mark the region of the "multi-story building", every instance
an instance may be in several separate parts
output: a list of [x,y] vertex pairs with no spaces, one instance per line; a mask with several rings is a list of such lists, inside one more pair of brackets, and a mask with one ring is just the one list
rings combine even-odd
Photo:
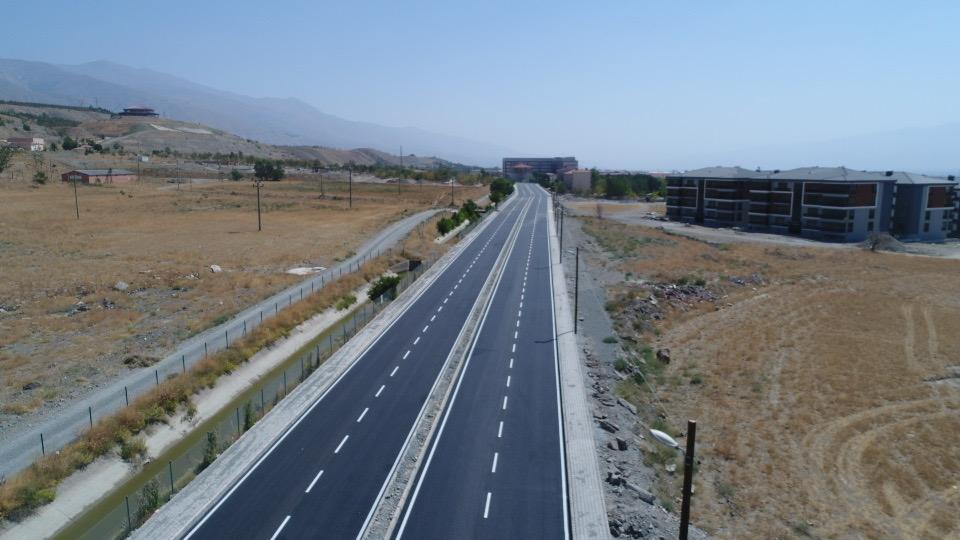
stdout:
[[956,188],[956,180],[894,171],[879,172],[857,171],[844,168],[809,167],[784,171],[752,171],[737,167],[713,167],[667,176],[667,218],[718,227],[739,227],[750,230],[795,235],[830,241],[852,242],[864,240],[874,233],[888,232],[906,240],[941,241],[953,228],[957,214],[953,199]]
[[592,175],[590,170],[586,169],[567,170],[562,173],[561,177],[568,190],[575,193],[589,193],[591,190],[591,183]]
[[43,138],[33,137],[12,137],[7,139],[7,145],[10,147],[24,149],[30,151],[45,151],[45,141]]
[[516,181],[531,181],[534,175],[539,173],[560,175],[567,170],[578,169],[578,163],[575,157],[569,157],[535,158],[503,158],[502,163],[504,176],[509,179]]

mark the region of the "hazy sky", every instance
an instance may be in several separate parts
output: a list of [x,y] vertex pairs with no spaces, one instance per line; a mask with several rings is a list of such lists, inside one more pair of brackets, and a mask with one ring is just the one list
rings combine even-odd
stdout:
[[338,116],[390,125],[411,126],[502,144],[518,151],[551,155],[575,154],[589,166],[662,168],[701,165],[689,156],[720,155],[727,151],[960,121],[960,2],[872,1],[735,2],[594,1],[572,2],[477,1],[398,2],[169,1],[159,2],[48,0],[4,3],[0,53],[3,57],[71,64],[103,59],[181,76],[200,83],[253,96],[296,97]]

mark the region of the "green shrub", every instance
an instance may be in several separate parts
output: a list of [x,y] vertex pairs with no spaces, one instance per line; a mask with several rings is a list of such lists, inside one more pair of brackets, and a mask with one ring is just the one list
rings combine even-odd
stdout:
[[131,436],[129,434],[120,441],[120,456],[125,461],[130,461],[136,458],[144,458],[147,454],[147,449],[145,441],[139,437]]
[[371,286],[367,293],[370,300],[375,300],[388,291],[395,288],[400,283],[400,276],[382,276]]
[[626,371],[629,367],[628,362],[622,358],[617,358],[614,363],[615,370],[622,372]]
[[336,310],[342,311],[348,308],[356,302],[356,297],[352,295],[346,295],[338,300],[335,305]]
[[608,336],[603,338],[603,343],[612,344],[617,343],[617,338],[613,336]]

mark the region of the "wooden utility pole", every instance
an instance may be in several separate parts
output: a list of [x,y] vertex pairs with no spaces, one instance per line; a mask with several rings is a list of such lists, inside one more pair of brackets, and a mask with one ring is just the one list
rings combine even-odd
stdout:
[[575,276],[575,287],[574,310],[574,333],[576,334],[578,330],[578,310],[579,288],[579,246],[576,249]]
[[80,218],[78,201],[77,186],[78,175],[74,173],[71,177],[73,181],[74,192],[75,196],[75,201],[76,217],[78,221]]
[[398,185],[398,196],[400,195],[400,191],[401,187],[400,184],[402,180],[403,172],[403,155],[402,144],[400,147],[400,155],[399,153],[400,161],[400,170],[397,181]]
[[258,228],[258,232],[262,231],[261,212],[260,190],[262,182],[256,179],[255,184],[257,191],[257,206]]
[[349,208],[352,209],[352,164],[349,169]]
[[692,481],[694,466],[695,441],[696,431],[696,421],[692,420],[688,420],[687,431],[686,451],[684,457],[684,474],[679,536],[679,540],[687,540],[690,514],[690,508],[692,492]]

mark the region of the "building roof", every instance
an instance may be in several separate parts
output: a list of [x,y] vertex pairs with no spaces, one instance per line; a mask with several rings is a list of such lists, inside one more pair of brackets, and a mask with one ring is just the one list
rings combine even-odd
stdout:
[[854,182],[867,182],[886,181],[907,184],[927,185],[934,184],[954,185],[957,183],[945,177],[936,177],[901,171],[872,171],[856,170],[843,167],[805,167],[788,170],[750,170],[739,167],[728,167],[717,166],[668,175],[673,177],[690,178],[741,179],[751,179],[787,181]]
[[77,173],[85,174],[89,176],[128,175],[136,174],[130,170],[122,169],[78,169],[69,171],[64,174]]

